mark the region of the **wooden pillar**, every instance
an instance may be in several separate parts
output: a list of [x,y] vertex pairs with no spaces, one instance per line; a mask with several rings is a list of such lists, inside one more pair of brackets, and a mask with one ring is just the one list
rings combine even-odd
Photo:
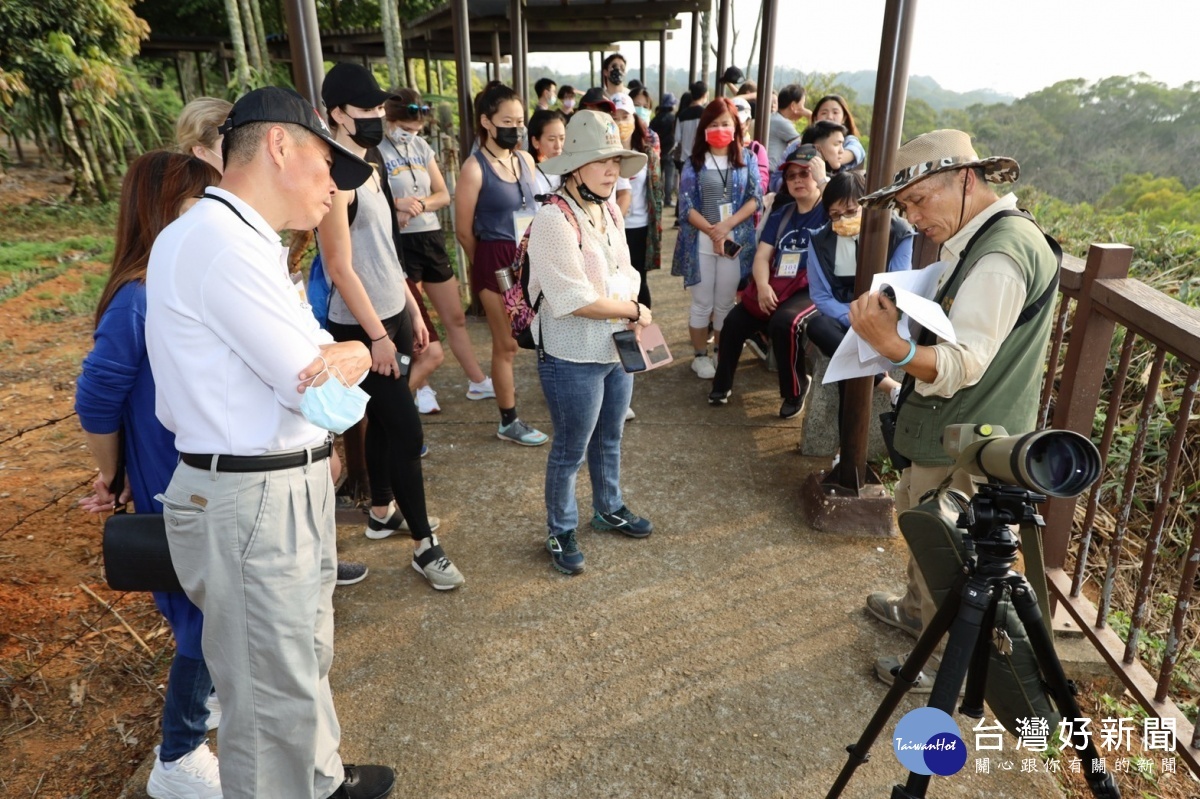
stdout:
[[200,91],[202,96],[208,96],[207,84],[201,51],[194,51],[194,58],[198,74]]
[[298,92],[308,100],[317,109],[321,108],[320,91],[324,76],[324,63],[317,17],[315,0],[285,0],[285,9],[293,82]]
[[215,57],[220,66],[222,72],[224,85],[228,86],[231,79],[228,62],[224,55],[222,46],[218,45],[215,51]]
[[778,17],[778,0],[763,0],[762,8],[761,35],[759,47],[760,62],[757,80],[757,107],[758,118],[755,125],[755,139],[767,148],[770,129],[770,102],[773,89],[774,53],[776,38],[775,34]]
[[695,10],[692,14],[691,41],[689,71],[689,75],[688,80],[689,86],[697,80],[698,58],[698,50],[700,38],[700,12]]
[[659,66],[660,71],[658,96],[653,104],[657,107],[666,90],[667,52],[667,31],[665,28],[660,33],[660,43]]
[[424,61],[425,67],[425,90],[426,94],[433,94],[432,74],[434,66],[430,51],[427,47]]
[[412,88],[417,88],[413,69],[412,59],[405,57],[404,60],[404,67],[406,83],[406,86]]
[[525,84],[526,76],[525,69],[526,53],[525,55],[523,0],[510,0],[509,7],[510,35],[510,49],[512,60],[512,85],[516,92],[524,99],[528,99],[528,88]]
[[474,139],[474,131],[473,98],[471,88],[471,52],[468,7],[467,0],[452,0],[451,7],[455,47],[455,59],[458,79],[457,84],[460,124],[459,137],[459,151],[460,163],[469,157]]
[[596,71],[594,55],[594,51],[589,50],[588,55],[590,78],[589,88],[597,85],[596,78]]
[[646,80],[646,70],[645,66],[646,60],[646,43],[644,39],[642,39],[639,44],[640,49],[639,72],[639,79],[644,87]]
[[501,75],[501,64],[502,58],[500,36],[498,30],[493,30],[491,35],[492,55],[492,62],[494,66],[493,76],[493,80],[502,80]]
[[714,88],[713,98],[723,95],[719,89],[719,82],[730,62],[730,44],[731,0],[718,0],[717,58],[716,63],[716,78],[717,84]]
[[188,101],[188,94],[184,82],[180,60],[180,55],[177,53],[172,59],[181,101],[185,105]]

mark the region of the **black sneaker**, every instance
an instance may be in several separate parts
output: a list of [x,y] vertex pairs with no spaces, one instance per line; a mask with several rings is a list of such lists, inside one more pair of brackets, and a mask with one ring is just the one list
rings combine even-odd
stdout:
[[794,398],[785,398],[780,406],[779,415],[782,419],[790,419],[796,416],[801,412],[803,405],[803,397],[798,397]]
[[618,510],[612,513],[603,513],[596,511],[591,523],[594,528],[600,530],[614,530],[635,538],[644,538],[650,535],[654,528],[650,521],[634,514],[627,507],[623,506]]
[[394,771],[387,766],[371,765],[359,766],[343,764],[345,777],[343,783],[328,799],[383,799],[391,794],[395,783]]
[[362,581],[367,575],[369,571],[367,566],[363,563],[339,561],[337,568],[336,586],[355,584]]
[[583,553],[579,550],[576,538],[576,532],[572,530],[560,535],[549,535],[546,542],[546,548],[550,552],[554,568],[566,575],[574,575],[583,571],[585,567],[585,559]]
[[723,392],[719,391],[713,391],[709,394],[708,399],[709,404],[715,406],[722,406],[727,404],[732,392],[727,390]]

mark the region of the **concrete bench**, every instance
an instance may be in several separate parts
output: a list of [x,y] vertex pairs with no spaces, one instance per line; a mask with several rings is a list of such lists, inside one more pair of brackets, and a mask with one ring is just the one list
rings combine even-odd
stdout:
[[[812,380],[803,420],[800,453],[807,456],[832,457],[840,448],[838,421],[838,393],[836,384],[822,384],[829,359],[809,342],[806,352],[806,367]],[[867,454],[868,460],[881,460],[888,455],[883,442],[878,421],[879,415],[891,410],[889,399],[881,392],[872,390],[872,403]],[[903,377],[902,370],[895,370],[891,375],[898,380]]]

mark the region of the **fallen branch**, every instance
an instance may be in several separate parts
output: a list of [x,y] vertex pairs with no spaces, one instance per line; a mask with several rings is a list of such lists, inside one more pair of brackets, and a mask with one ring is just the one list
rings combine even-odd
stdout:
[[97,595],[82,582],[77,586],[111,612],[114,616],[124,627],[142,648],[153,658],[156,654],[141,637],[111,605]]

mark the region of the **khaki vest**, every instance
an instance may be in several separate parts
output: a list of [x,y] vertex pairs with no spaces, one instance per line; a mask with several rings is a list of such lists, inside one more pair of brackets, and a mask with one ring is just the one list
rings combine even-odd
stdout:
[[[1001,425],[1011,436],[1034,430],[1044,373],[1046,351],[1052,325],[1054,302],[1047,302],[1034,317],[1008,335],[978,383],[960,390],[951,397],[923,396],[914,391],[909,393],[898,412],[895,437],[895,448],[918,465],[949,465],[953,463],[942,448],[942,433],[946,426],[959,423]],[[997,221],[964,255],[965,261],[943,295],[942,304],[947,313],[959,289],[977,261],[985,254],[1000,253],[1010,256],[1019,267],[1026,287],[1026,304],[1042,295],[1057,274],[1056,258],[1038,227],[1024,218],[1008,217]]]

